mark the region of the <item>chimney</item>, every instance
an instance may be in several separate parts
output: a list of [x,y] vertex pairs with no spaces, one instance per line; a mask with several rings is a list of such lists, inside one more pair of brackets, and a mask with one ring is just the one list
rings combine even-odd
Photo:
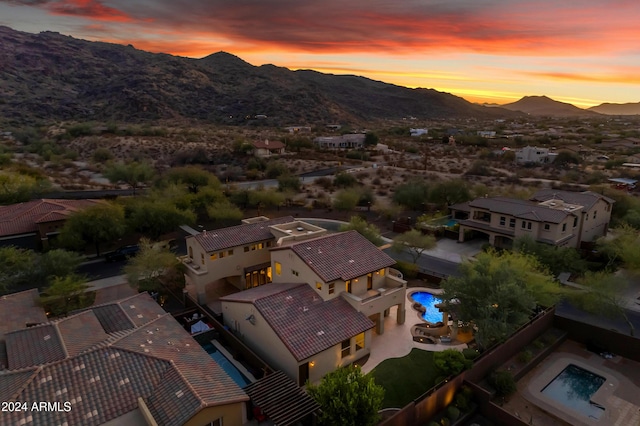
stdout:
[[206,228],[204,231],[203,229],[203,236],[206,236],[207,234]]
[[265,139],[265,146],[268,146],[269,144],[269,143],[268,139]]

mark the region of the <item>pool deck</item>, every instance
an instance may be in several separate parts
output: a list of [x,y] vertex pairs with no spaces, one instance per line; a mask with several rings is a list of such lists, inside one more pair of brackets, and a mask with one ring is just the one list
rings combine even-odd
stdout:
[[465,344],[432,344],[415,342],[411,333],[412,326],[421,321],[417,312],[411,308],[413,302],[408,295],[414,291],[422,291],[429,292],[433,294],[439,294],[442,290],[423,287],[416,287],[407,290],[406,316],[406,320],[404,324],[397,324],[396,319],[397,306],[392,308],[389,316],[385,319],[383,336],[374,334],[371,347],[371,354],[368,359],[362,367],[362,373],[368,373],[375,368],[378,364],[387,359],[404,357],[410,353],[413,348],[431,351],[442,351],[448,349],[453,349],[462,350],[468,346]]
[[[607,359],[586,350],[585,346],[573,341],[566,341],[553,353],[517,382],[518,392],[502,407],[526,421],[532,420],[534,424],[554,426],[559,425],[592,426],[617,426],[640,425],[640,363],[616,356],[612,359]],[[574,364],[606,378],[606,382],[590,399],[604,407],[605,411],[599,419],[593,419],[572,410],[561,404],[541,394],[540,391],[560,373],[569,364]]]

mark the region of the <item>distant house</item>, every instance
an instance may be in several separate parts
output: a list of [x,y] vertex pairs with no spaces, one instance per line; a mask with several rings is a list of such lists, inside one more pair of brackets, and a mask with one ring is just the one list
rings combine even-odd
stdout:
[[309,380],[313,383],[321,380],[323,376],[341,366],[348,365],[370,354],[371,331],[375,324],[363,314],[357,311],[341,297],[324,301],[307,283],[272,283],[267,285],[226,296],[221,299],[224,323],[238,335],[261,357],[276,368],[283,371],[302,386]]
[[314,139],[314,143],[321,149],[359,149],[364,147],[365,134],[346,134],[339,136],[332,136],[318,137]]
[[99,200],[73,200],[51,199],[41,199],[22,203],[5,206],[0,206],[0,246],[12,245],[24,248],[35,249],[47,249],[49,245],[49,240],[57,235],[70,215],[83,209],[103,203]]
[[494,131],[477,131],[477,135],[481,137],[488,138],[495,138],[496,134],[496,132]]
[[428,129],[423,129],[421,128],[417,129],[411,128],[410,130],[410,134],[412,137],[416,137],[429,134],[428,133]]
[[516,162],[522,164],[532,163],[535,164],[543,164],[550,163],[556,158],[557,154],[552,152],[547,148],[537,147],[533,146],[527,146],[523,148],[516,151]]
[[265,139],[264,141],[256,141],[252,142],[253,152],[256,157],[268,157],[274,155],[280,155],[285,153],[285,146],[282,142],[278,141],[270,141]]
[[454,218],[460,219],[459,242],[479,234],[488,237],[488,242],[496,247],[509,248],[515,238],[526,235],[539,242],[562,247],[581,247],[582,243],[587,243],[607,234],[608,226],[614,201],[607,197],[591,192],[574,192],[548,189],[539,191],[529,200],[523,200],[500,197],[478,198],[472,201],[451,206],[450,209]]
[[[0,412],[0,424],[7,425],[41,424],[46,425],[194,425],[246,425],[249,397],[172,316],[167,314],[146,292],[120,301],[95,307],[68,317],[6,332],[1,336],[5,370],[0,373],[0,386],[4,400],[58,403],[60,408],[51,410]],[[0,298],[0,317],[19,297],[29,301],[33,295],[27,292]],[[34,320],[41,322],[44,311]]]
[[311,127],[307,126],[288,126],[290,127],[285,127],[285,131],[286,129],[290,134],[305,133],[310,133],[311,131]]

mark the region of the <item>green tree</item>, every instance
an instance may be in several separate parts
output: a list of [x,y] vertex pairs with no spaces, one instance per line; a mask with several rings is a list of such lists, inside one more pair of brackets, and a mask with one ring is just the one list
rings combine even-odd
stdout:
[[124,210],[122,206],[106,203],[93,206],[73,214],[68,218],[60,232],[58,239],[64,247],[83,248],[88,244],[94,244],[97,256],[100,256],[100,244],[114,240],[124,235],[126,228]]
[[147,198],[142,200],[136,200],[127,204],[125,208],[125,216],[128,227],[134,231],[138,232],[151,239],[156,240],[163,234],[173,231],[179,226],[185,224],[190,225],[196,222],[196,216],[194,212],[189,209],[181,209],[172,203],[158,199],[151,199]]
[[285,202],[285,195],[281,192],[274,189],[256,189],[258,190],[249,191],[248,196],[248,204],[253,207],[259,208],[270,208],[277,207],[281,205]]
[[75,274],[83,259],[83,257],[77,253],[61,249],[54,249],[43,254],[40,258],[39,266],[42,276],[48,281],[54,277],[58,277],[62,278],[71,275]]
[[412,258],[414,264],[416,264],[418,260],[424,251],[432,249],[437,245],[434,236],[422,234],[419,230],[413,229],[395,237],[392,242],[392,249],[397,252],[407,252]]
[[595,315],[623,319],[629,328],[629,335],[634,337],[635,329],[633,324],[628,317],[626,307],[629,300],[624,296],[625,291],[628,287],[628,282],[623,276],[617,276],[605,271],[600,271],[596,272],[588,272],[577,282],[584,288],[570,293],[572,301],[580,308]]
[[283,175],[287,175],[290,173],[289,170],[285,164],[280,162],[273,161],[269,162],[266,168],[266,177],[269,179],[275,179]]
[[45,308],[51,316],[59,316],[66,315],[71,311],[85,307],[90,296],[86,292],[89,287],[86,282],[86,278],[75,274],[71,274],[63,277],[54,277],[50,285],[44,291],[40,299]]
[[471,368],[472,364],[472,361],[467,359],[460,351],[453,349],[449,349],[434,353],[434,364],[440,376],[445,377],[454,376],[459,374],[465,370]]
[[492,250],[477,255],[474,261],[467,260],[460,265],[460,275],[450,277],[442,283],[443,293],[442,298],[449,311],[455,313],[459,321],[473,323],[477,327],[476,340],[480,346],[485,348],[494,343],[503,341],[530,318],[537,306],[547,307],[553,305],[565,293],[561,287],[533,256],[512,252],[499,253]]
[[243,212],[238,208],[229,202],[225,200],[225,201],[216,202],[212,204],[207,207],[207,214],[209,218],[215,221],[226,221],[230,222],[239,221],[243,218]]
[[580,164],[581,160],[580,156],[576,153],[566,150],[561,150],[556,157],[553,162],[554,165],[560,167],[565,167],[570,164]]
[[350,211],[354,209],[357,205],[359,201],[360,197],[360,191],[354,188],[341,190],[337,193],[333,202],[333,207],[338,210],[345,211]]
[[363,375],[359,367],[347,366],[338,369],[324,376],[319,385],[308,384],[307,389],[310,395],[321,405],[322,409],[319,418],[320,425],[363,426],[372,426],[376,424],[379,418],[378,412],[381,408],[385,390],[380,386],[375,384],[373,377],[369,375]]
[[334,179],[333,183],[336,187],[341,188],[345,188],[353,186],[357,184],[357,179],[350,173],[341,172],[337,174]]
[[105,170],[104,175],[113,183],[124,182],[132,188],[134,196],[136,193],[136,189],[145,184],[151,181],[155,173],[152,167],[147,163],[134,161],[127,163],[115,163],[111,165]]
[[174,254],[164,247],[158,244],[154,244],[146,238],[142,238],[139,243],[140,249],[136,256],[130,259],[124,270],[130,285],[136,288],[140,291],[159,291],[164,287],[172,290],[184,288],[184,275],[181,280],[173,281],[169,281],[167,277],[177,277],[181,274],[176,274],[172,272],[179,268],[181,264]]
[[460,203],[471,200],[472,196],[468,188],[468,183],[460,179],[456,179],[443,182],[436,183],[431,189],[429,193],[429,201],[433,203],[449,206],[450,205]]
[[563,272],[569,272],[575,274],[583,274],[587,268],[587,262],[581,258],[579,252],[573,248],[564,248],[536,242],[532,237],[525,235],[515,239],[513,245],[514,250],[522,253],[532,255],[555,276]]
[[33,282],[38,279],[38,254],[31,250],[20,249],[12,246],[0,247],[0,294],[6,293],[13,288]]
[[48,180],[42,179],[32,176],[26,174],[10,172],[0,172],[0,203],[5,205],[29,201],[32,198],[44,192],[50,188]]
[[289,191],[294,191],[296,192],[300,190],[301,183],[298,177],[287,173],[287,174],[280,175],[277,179],[278,183],[278,190],[282,192]]
[[379,141],[379,137],[376,133],[372,132],[368,132],[365,134],[364,145],[367,146],[373,146],[377,145]]
[[368,240],[377,246],[381,245],[383,241],[378,227],[372,224],[368,224],[365,219],[358,216],[351,216],[349,223],[340,226],[339,231],[343,232],[344,231],[355,230],[363,236]]
[[194,194],[198,193],[201,188],[206,186],[210,186],[214,188],[219,189],[221,185],[216,176],[196,166],[186,166],[171,169],[167,174],[167,178],[170,183],[181,185],[186,185],[189,192]]
[[428,198],[430,189],[429,184],[423,180],[415,180],[399,185],[395,190],[393,197],[393,201],[398,204],[414,210],[421,210]]
[[623,267],[631,271],[640,271],[640,250],[637,249],[640,247],[640,233],[631,226],[625,223],[621,226],[614,229],[611,233],[614,237],[600,238],[597,242],[597,247],[602,253],[606,255],[609,261],[607,265],[611,267],[621,263]]

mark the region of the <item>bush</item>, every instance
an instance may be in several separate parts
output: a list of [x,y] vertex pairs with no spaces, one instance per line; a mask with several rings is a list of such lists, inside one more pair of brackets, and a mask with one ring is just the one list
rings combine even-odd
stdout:
[[519,362],[526,363],[530,362],[533,357],[533,355],[531,351],[527,350],[523,350],[523,351],[519,353],[517,358]]
[[93,153],[92,158],[94,162],[100,163],[104,163],[112,159],[113,159],[113,155],[111,151],[109,149],[102,147],[96,149]]
[[544,348],[546,345],[542,338],[538,338],[532,343],[535,348],[540,349]]
[[409,279],[417,277],[418,269],[417,265],[409,262],[398,261],[394,268],[398,269],[403,275],[404,279]]
[[469,409],[470,405],[470,396],[465,393],[465,392],[461,390],[456,395],[454,400],[455,402],[455,406],[460,410],[465,412]]
[[496,396],[501,397],[505,397],[510,395],[514,393],[517,389],[515,380],[512,374],[507,371],[500,370],[502,371],[497,371],[491,374],[488,379],[489,384],[494,388],[496,392]]
[[470,360],[466,359],[462,353],[454,349],[448,349],[443,351],[434,353],[434,365],[439,374],[443,376],[447,376],[458,375],[463,371],[471,367],[472,364]]
[[452,405],[450,405],[447,409],[447,417],[453,422],[455,422],[460,416],[460,410],[456,407]]
[[469,348],[464,348],[462,351],[462,353],[466,359],[470,360],[474,360],[476,358],[480,355],[478,350],[477,349]]
[[356,184],[357,180],[353,175],[348,173],[340,172],[335,177],[333,183],[336,186],[342,188],[350,187]]

